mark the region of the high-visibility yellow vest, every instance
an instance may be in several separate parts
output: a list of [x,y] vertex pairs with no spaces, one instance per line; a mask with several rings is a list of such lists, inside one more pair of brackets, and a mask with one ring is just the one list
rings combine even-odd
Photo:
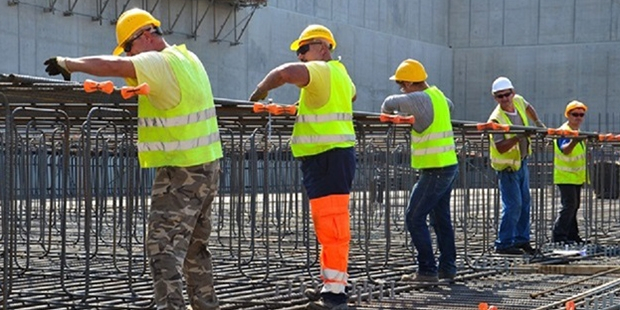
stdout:
[[411,166],[416,169],[435,168],[440,168],[456,164],[458,162],[455,149],[455,145],[449,107],[445,96],[437,87],[433,86],[423,91],[430,96],[434,112],[434,119],[428,128],[421,133],[411,130]]
[[167,166],[188,167],[210,162],[222,157],[222,151],[214,103],[209,78],[198,58],[186,49],[185,45],[169,47],[161,52],[172,69],[179,84],[181,92],[181,102],[174,108],[167,110],[161,110],[154,107],[146,96],[139,96],[138,103],[138,146],[140,166],[145,168]]
[[[563,153],[557,144],[557,142],[554,142],[554,184],[573,184],[580,185],[586,183],[586,154],[585,141],[582,141],[575,146],[570,154],[567,155]],[[559,129],[572,130],[566,121]]]
[[352,82],[344,66],[340,61],[332,60],[327,63],[330,74],[331,92],[328,102],[320,108],[312,108],[306,104],[306,91],[302,88],[300,95],[298,112],[293,129],[291,144],[292,152],[294,157],[308,156],[322,153],[334,148],[340,148],[351,147],[355,145],[356,138],[352,120],[353,116],[352,101],[353,95]]
[[[490,134],[490,153],[491,165],[494,170],[501,171],[510,167],[514,171],[521,169],[521,152],[519,146],[520,143],[515,144],[512,148],[502,154],[497,150],[493,136],[495,134]],[[523,97],[515,94],[513,99],[513,103],[518,114],[522,119],[524,126],[529,126],[529,122],[526,113],[526,107]],[[512,125],[510,119],[498,104],[488,120],[490,122],[496,122],[502,124]],[[532,154],[531,145],[531,141],[528,136],[528,155]],[[509,139],[515,136],[516,134],[508,133],[503,135],[505,139]]]

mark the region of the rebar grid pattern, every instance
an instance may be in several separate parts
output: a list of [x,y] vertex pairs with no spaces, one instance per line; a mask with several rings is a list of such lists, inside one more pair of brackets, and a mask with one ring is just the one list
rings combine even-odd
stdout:
[[[85,95],[78,85],[0,85],[4,110],[0,154],[2,208],[0,246],[3,260],[2,303],[5,309],[143,309],[151,306],[151,286],[142,243],[153,171],[139,169],[135,156],[135,102],[121,100],[119,95]],[[453,194],[453,220],[457,235],[459,274],[456,284],[419,288],[399,281],[401,274],[415,272],[415,262],[403,218],[411,187],[416,182],[416,172],[410,168],[408,126],[383,124],[375,114],[356,112],[355,123],[358,136],[358,168],[350,206],[352,230],[350,303],[360,309],[474,309],[480,301],[496,305],[503,309],[554,309],[553,304],[593,288],[602,287],[577,300],[580,309],[601,309],[619,301],[612,275],[606,275],[532,299],[527,295],[583,277],[540,273],[534,266],[547,263],[618,264],[618,175],[616,142],[601,142],[589,135],[588,162],[592,183],[584,189],[580,214],[581,232],[592,244],[569,248],[549,243],[550,230],[559,206],[558,194],[552,183],[552,150],[549,144],[554,137],[534,128],[513,128],[515,132],[532,131],[535,152],[530,162],[532,194],[532,240],[542,253],[532,257],[497,256],[492,252],[500,211],[495,175],[488,165],[488,132],[466,122],[454,121],[461,172]],[[225,155],[219,195],[214,206],[214,231],[212,239],[217,290],[224,309],[300,309],[306,301],[302,294],[305,287],[318,285],[318,252],[297,161],[292,158],[288,143],[293,120],[290,116],[254,115],[248,102],[218,99],[217,106]],[[568,256],[557,250],[582,250],[583,256]]]

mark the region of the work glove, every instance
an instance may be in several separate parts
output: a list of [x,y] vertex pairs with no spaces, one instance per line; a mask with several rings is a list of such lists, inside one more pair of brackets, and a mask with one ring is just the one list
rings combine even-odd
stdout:
[[71,72],[66,66],[66,58],[57,56],[59,57],[54,57],[47,59],[44,63],[46,67],[45,71],[51,76],[55,76],[61,73],[65,81],[70,81],[71,77]]

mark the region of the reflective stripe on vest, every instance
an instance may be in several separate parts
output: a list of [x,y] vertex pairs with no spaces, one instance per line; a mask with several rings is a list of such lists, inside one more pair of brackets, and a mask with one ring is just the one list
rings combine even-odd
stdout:
[[[585,171],[585,166],[584,168],[578,167],[580,168],[573,168],[569,167],[555,166],[555,169],[565,172],[573,173],[577,173],[583,171]],[[557,185],[558,184],[567,184],[566,182],[558,181]]]
[[138,143],[138,148],[144,152],[153,151],[165,151],[165,152],[190,150],[204,145],[209,145],[219,141],[219,133],[215,133],[208,135],[199,137],[191,140],[168,142],[160,142]]
[[305,123],[314,123],[334,121],[349,121],[353,120],[352,114],[340,113],[332,113],[334,114],[318,115],[300,115],[296,117],[296,122]]
[[138,103],[138,154],[141,167],[160,167],[164,166],[189,167],[214,161],[222,157],[222,152],[219,133],[210,82],[204,68],[198,58],[186,49],[184,45],[169,47],[160,52],[172,70],[180,88],[181,94],[181,100],[177,106],[168,110],[161,110],[152,105],[148,96],[139,96]]
[[411,166],[416,169],[435,168],[440,168],[456,164],[458,161],[456,156],[453,132],[450,116],[449,106],[445,96],[437,87],[433,86],[423,91],[430,97],[433,109],[434,118],[430,126],[421,133],[411,130]]
[[352,82],[343,64],[336,60],[332,60],[325,63],[329,68],[329,77],[323,77],[330,79],[330,94],[328,102],[324,106],[315,109],[306,104],[307,96],[306,91],[303,87],[300,94],[298,114],[293,129],[291,140],[291,146],[292,152],[295,157],[309,156],[319,154],[334,148],[343,147],[351,147],[355,145],[356,138],[352,120],[353,116],[352,106],[353,90]]
[[138,121],[138,126],[143,127],[169,127],[185,125],[208,120],[211,118],[216,117],[216,110],[213,106],[212,108],[187,115],[180,116],[176,117],[166,118],[140,118]]
[[557,154],[558,159],[564,162],[574,162],[581,161],[585,159],[585,154],[581,154],[577,156],[572,156],[561,153],[562,154]]
[[431,133],[420,137],[416,136],[412,136],[412,142],[417,143],[421,143],[426,142],[430,140],[442,139],[443,138],[452,137],[454,136],[453,131],[450,131],[446,132],[441,132]]
[[[493,134],[489,134],[490,144],[490,155],[491,165],[494,170],[501,171],[510,168],[514,171],[518,171],[521,167],[521,159],[520,142],[516,144],[503,154],[498,151],[493,138]],[[524,126],[529,126],[529,122],[525,110],[525,103],[523,97],[515,94],[513,98],[513,103],[518,114],[522,119]],[[512,125],[510,119],[498,104],[488,120],[490,122],[496,122],[502,124]],[[516,134],[508,133],[503,135],[505,139],[509,139],[515,136]],[[531,141],[528,136],[528,155],[531,154]]]
[[350,141],[355,141],[355,135],[323,135],[319,136],[302,136],[292,137],[291,140],[292,144],[319,144],[338,143]]
[[455,151],[455,146],[453,145],[448,145],[450,146],[436,147],[422,149],[412,150],[412,154],[416,156],[430,155],[442,153],[450,151]]
[[[571,184],[580,185],[587,182],[586,169],[586,158],[584,142],[578,143],[568,155],[563,153],[557,144],[557,141],[554,141],[554,184]],[[558,129],[569,130],[574,130],[569,127],[567,121]]]

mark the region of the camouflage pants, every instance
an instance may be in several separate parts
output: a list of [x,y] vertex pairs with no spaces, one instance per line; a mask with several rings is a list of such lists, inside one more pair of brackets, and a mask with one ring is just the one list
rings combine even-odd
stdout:
[[211,221],[212,203],[218,191],[220,167],[219,160],[209,163],[191,167],[162,167],[157,169],[152,191],[151,209],[149,215],[146,245],[154,286],[154,296],[157,309],[186,309],[183,293],[183,274],[187,283],[187,290],[193,310],[205,310],[218,309],[218,301],[214,289],[211,254],[207,246],[212,226]]

